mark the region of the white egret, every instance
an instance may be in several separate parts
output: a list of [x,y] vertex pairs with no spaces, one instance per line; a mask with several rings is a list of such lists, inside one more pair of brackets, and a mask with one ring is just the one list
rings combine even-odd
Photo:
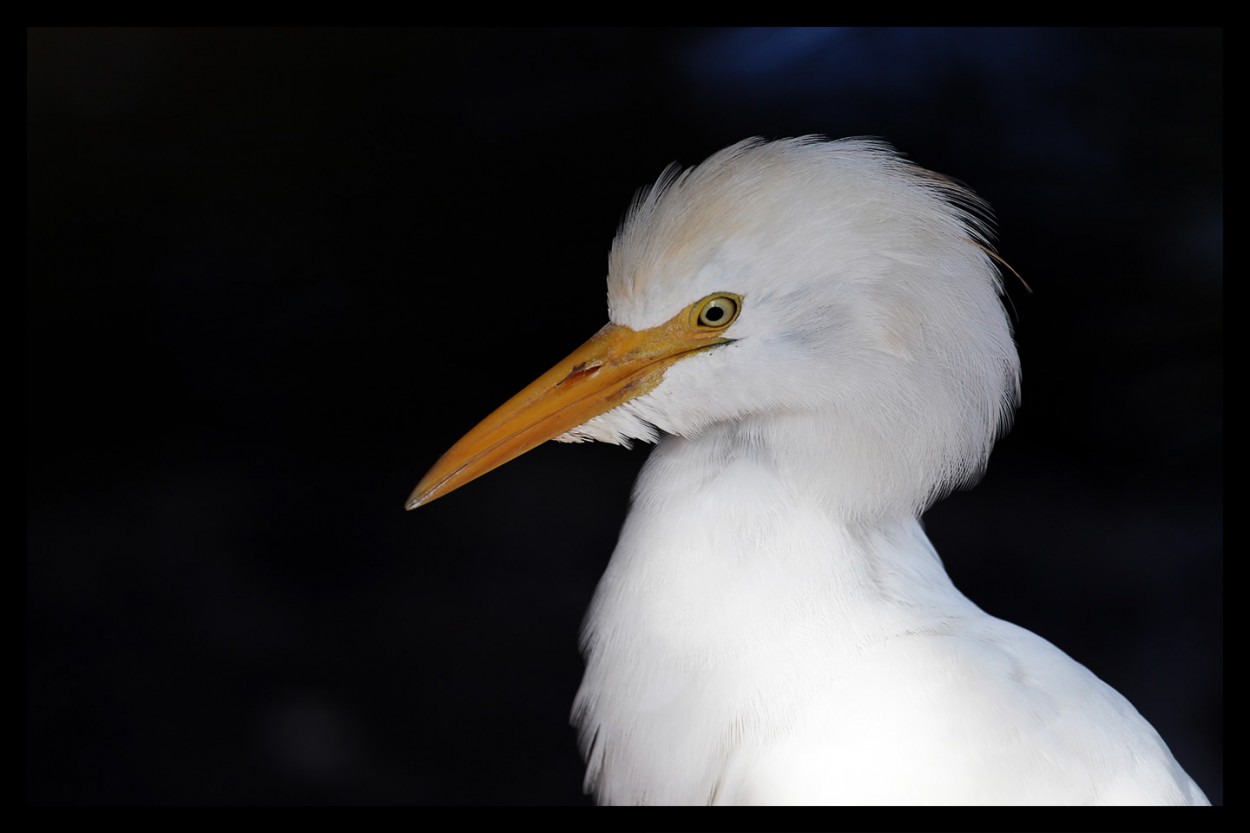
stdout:
[[582,639],[587,669],[572,713],[587,766],[585,787],[602,803],[1047,804],[1206,804],[1206,798],[1130,702],[1038,635],[984,613],[956,589],[922,529],[918,516],[938,496],[977,477],[1018,399],[1019,365],[980,201],[967,190],[899,158],[885,143],[859,139],[828,142],[809,137],[775,142],[745,141],[680,174],[671,170],[634,205],[611,250],[608,279],[609,325],[477,426],[439,460],[410,496],[409,509],[435,499],[545,441],[660,442],[641,472],[620,540],[587,615]]

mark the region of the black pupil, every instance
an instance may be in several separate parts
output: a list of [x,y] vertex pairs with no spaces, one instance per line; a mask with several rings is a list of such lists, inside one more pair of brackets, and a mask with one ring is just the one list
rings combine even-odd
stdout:
[[724,317],[725,313],[724,309],[719,306],[710,306],[705,312],[705,319],[711,322],[715,322],[718,321]]

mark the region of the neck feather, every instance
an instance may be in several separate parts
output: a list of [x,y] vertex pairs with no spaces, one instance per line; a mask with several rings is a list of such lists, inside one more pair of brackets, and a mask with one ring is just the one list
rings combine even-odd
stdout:
[[[574,711],[588,765],[587,783],[606,802],[669,785],[683,796],[702,794],[698,778],[717,769],[713,761],[670,761],[672,772],[656,773],[656,750],[642,738],[650,735],[658,748],[680,734],[711,733],[673,748],[714,751],[729,741],[715,734],[733,726],[740,732],[775,733],[786,727],[762,725],[798,710],[778,707],[778,692],[797,700],[810,696],[824,683],[819,670],[843,666],[896,635],[949,628],[959,620],[985,616],[954,587],[909,507],[869,522],[841,517],[833,504],[842,484],[821,482],[814,472],[827,471],[800,448],[785,455],[766,431],[739,426],[710,431],[694,439],[666,438],[651,455],[638,482],[630,515],[587,617],[582,641],[588,667]],[[766,686],[769,709],[755,708],[753,698],[764,699]],[[692,724],[680,721],[693,713],[704,717]]]

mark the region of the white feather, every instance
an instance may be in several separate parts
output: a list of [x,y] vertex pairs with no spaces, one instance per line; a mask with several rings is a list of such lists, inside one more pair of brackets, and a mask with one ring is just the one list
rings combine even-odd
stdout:
[[1207,803],[1157,735],[1126,700],[1042,638],[983,613],[952,585],[916,518],[937,496],[978,476],[1018,400],[1019,365],[983,220],[989,211],[968,191],[902,160],[880,141],[743,141],[681,175],[670,172],[636,204],[612,247],[608,284],[610,319],[633,330],[657,326],[700,298],[719,290],[743,295],[742,313],[725,333],[734,343],[679,361],[653,391],[589,421],[560,439],[617,442],[662,440],[642,471],[621,539],[588,613],[583,638],[587,668],[573,714],[587,761],[586,787],[603,803],[766,803],[899,804]]

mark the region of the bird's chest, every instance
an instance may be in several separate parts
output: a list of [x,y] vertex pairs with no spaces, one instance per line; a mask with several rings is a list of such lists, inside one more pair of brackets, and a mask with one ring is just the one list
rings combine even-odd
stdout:
[[[758,551],[779,559],[804,557],[792,547],[793,535],[780,535],[757,523],[746,538],[738,522],[737,548],[728,546],[724,528],[697,541],[673,546],[663,555],[652,549],[644,561],[622,552],[601,585],[587,624],[587,669],[575,712],[587,756],[588,783],[605,803],[707,803],[716,801],[727,763],[744,748],[787,731],[792,718],[842,651],[826,612],[831,590],[824,579],[759,558]],[[742,541],[753,542],[752,552],[742,550]]]
[[601,803],[695,804],[714,803],[729,761],[745,746],[783,731],[784,700],[797,698],[798,687],[787,681],[791,665],[780,659],[781,647],[768,656],[744,649],[731,659],[718,652],[699,654],[675,650],[669,641],[636,639],[588,656],[588,668],[579,695],[575,718],[586,739],[593,739],[586,749],[588,785]]

